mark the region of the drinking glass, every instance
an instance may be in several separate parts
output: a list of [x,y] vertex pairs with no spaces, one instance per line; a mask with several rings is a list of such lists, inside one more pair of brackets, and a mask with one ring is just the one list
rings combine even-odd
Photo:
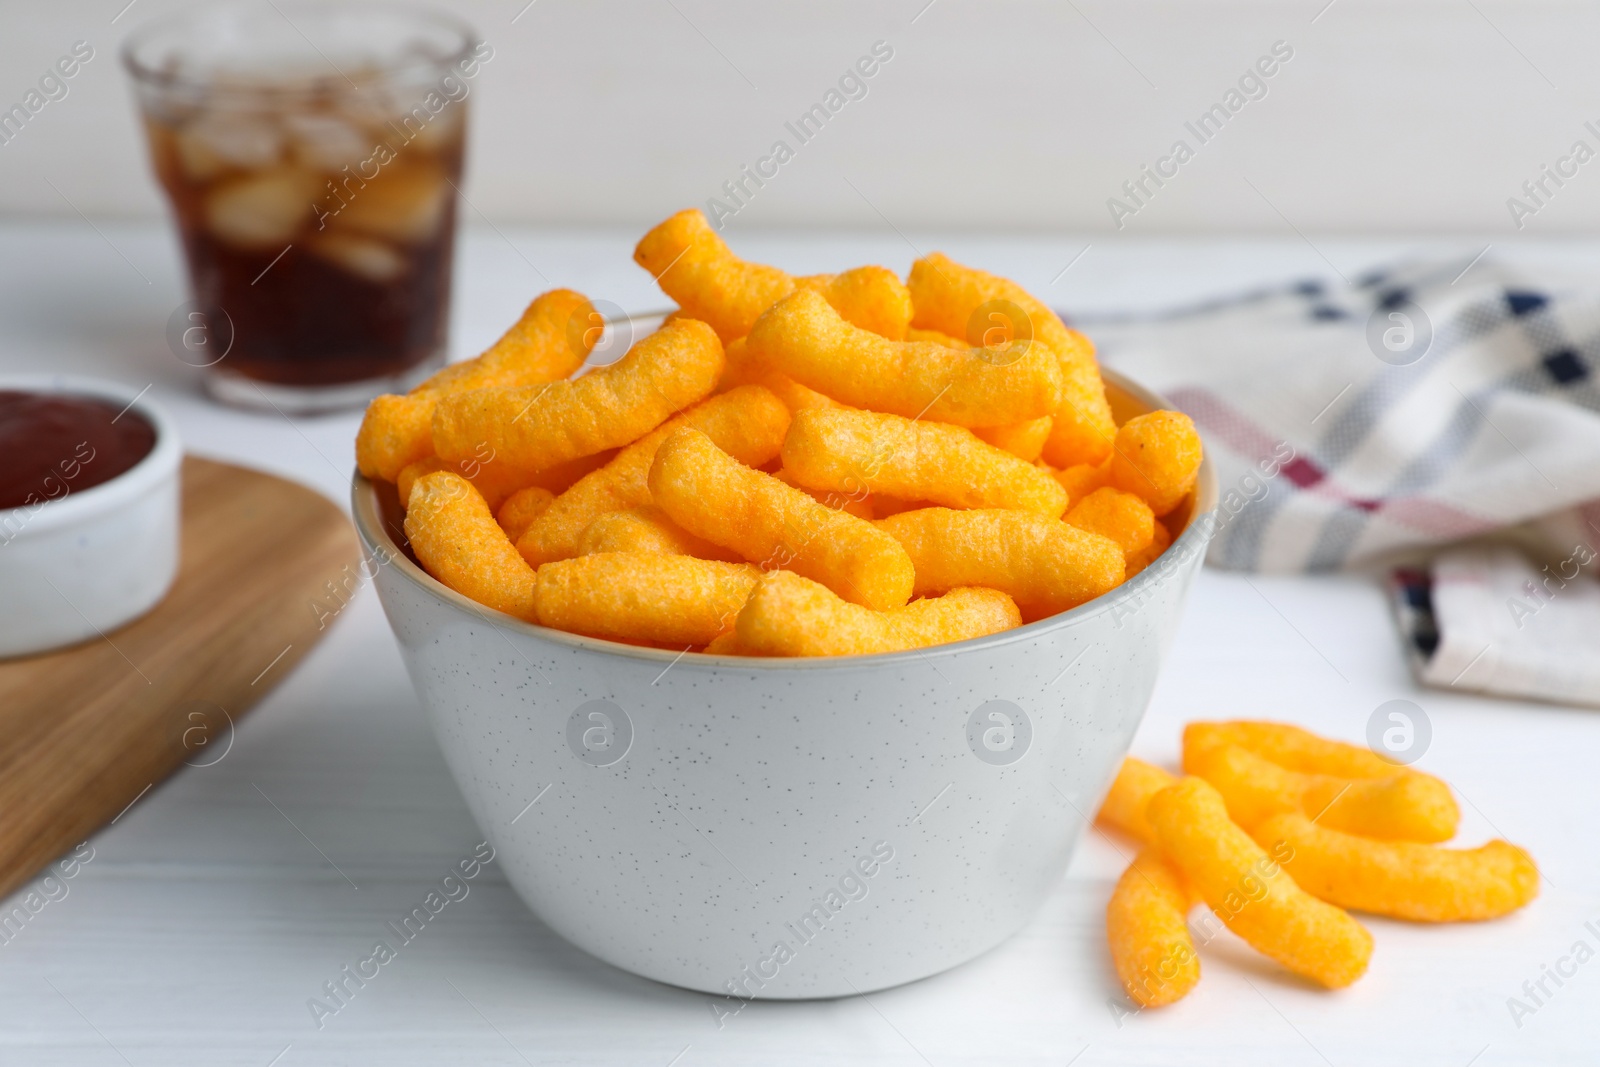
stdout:
[[193,302],[175,311],[167,332],[175,355],[202,367],[207,391],[223,402],[302,413],[359,405],[381,392],[404,391],[441,365],[445,357],[457,197],[470,88],[491,50],[448,13],[350,3],[218,5],[165,19],[135,31],[122,51],[136,88],[156,174],[170,199],[188,266]]

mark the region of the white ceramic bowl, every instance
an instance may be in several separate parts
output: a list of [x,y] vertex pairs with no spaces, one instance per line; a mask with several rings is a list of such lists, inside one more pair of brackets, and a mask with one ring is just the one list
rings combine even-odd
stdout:
[[[1025,925],[1064,872],[1072,848],[1131,743],[1205,543],[1193,518],[1214,508],[1215,475],[1203,466],[1190,523],[1160,560],[1118,589],[1076,609],[1002,634],[918,651],[832,659],[755,659],[661,652],[553,631],[489,611],[431,579],[401,550],[400,514],[392,487],[356,479],[353,514],[408,669],[456,780],[514,887],[540,919],[572,943],[624,970],[679,986],[742,997],[807,998],[866,992],[931,975],[979,955]],[[1154,396],[1107,372],[1113,403],[1122,417],[1164,405]]]
[[96,638],[146,613],[165,595],[177,572],[179,533],[179,473],[182,451],[175,424],[137,389],[106,380],[67,376],[34,375],[0,377],[0,389],[75,395],[104,400],[144,417],[157,431],[153,450],[131,469],[108,481],[84,490],[74,490],[70,479],[61,479],[61,493],[41,504],[0,510],[0,657],[25,655]]

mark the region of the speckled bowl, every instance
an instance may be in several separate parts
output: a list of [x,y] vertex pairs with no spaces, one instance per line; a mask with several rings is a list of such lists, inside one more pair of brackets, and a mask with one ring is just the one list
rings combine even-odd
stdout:
[[[1215,479],[1206,464],[1183,533],[1157,562],[1114,592],[1073,610],[1002,634],[908,653],[807,660],[751,659],[656,651],[549,630],[489,611],[434,581],[401,549],[400,514],[392,488],[356,479],[353,511],[408,670],[459,787],[513,885],[534,912],[564,938],[612,965],[674,985],[739,997],[808,998],[867,992],[932,975],[982,954],[1024,926],[1052,889],[1130,744],[1205,545],[1203,515],[1214,508]],[[1108,390],[1120,418],[1166,404],[1109,371]]]

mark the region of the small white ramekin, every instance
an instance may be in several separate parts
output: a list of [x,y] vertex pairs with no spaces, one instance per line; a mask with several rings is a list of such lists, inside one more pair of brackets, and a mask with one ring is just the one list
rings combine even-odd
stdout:
[[71,395],[103,400],[145,418],[157,431],[153,450],[135,466],[111,480],[83,490],[73,489],[70,479],[62,479],[62,492],[36,505],[0,510],[0,658],[41,652],[101,636],[149,611],[166,594],[177,572],[179,544],[179,474],[182,450],[175,423],[137,389],[107,380],[61,375],[0,376],[0,389]]
[[[969,960],[1011,936],[1033,916],[1067,867],[1072,847],[1103,798],[1146,709],[1186,594],[1203,557],[1217,483],[1207,460],[1185,528],[1162,557],[1116,590],[1070,611],[988,637],[907,652],[817,659],[740,658],[647,649],[543,628],[488,610],[434,580],[406,555],[394,488],[355,477],[353,515],[406,667],[465,800],[521,898],[558,934],[601,959],[641,976],[734,998],[805,998],[850,995],[919,979]],[[1122,416],[1171,405],[1108,370],[1108,395]],[[731,1015],[741,1000],[717,1001]]]

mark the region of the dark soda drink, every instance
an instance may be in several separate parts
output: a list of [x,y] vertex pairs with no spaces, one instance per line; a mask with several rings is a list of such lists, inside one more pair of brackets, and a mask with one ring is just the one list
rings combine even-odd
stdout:
[[[261,143],[221,141],[230,158],[204,138],[204,118],[175,128],[150,119],[150,137],[157,173],[171,198],[187,258],[196,304],[226,311],[234,330],[228,368],[256,380],[293,385],[328,385],[398,374],[436,358],[444,347],[455,214],[454,182],[461,171],[461,123],[425,146],[404,142],[392,129],[356,127],[340,115],[296,115],[300,129],[315,129],[325,143],[283,137],[265,122],[246,132]],[[393,158],[385,167],[370,162],[380,155]],[[250,154],[269,160],[251,167]]]

